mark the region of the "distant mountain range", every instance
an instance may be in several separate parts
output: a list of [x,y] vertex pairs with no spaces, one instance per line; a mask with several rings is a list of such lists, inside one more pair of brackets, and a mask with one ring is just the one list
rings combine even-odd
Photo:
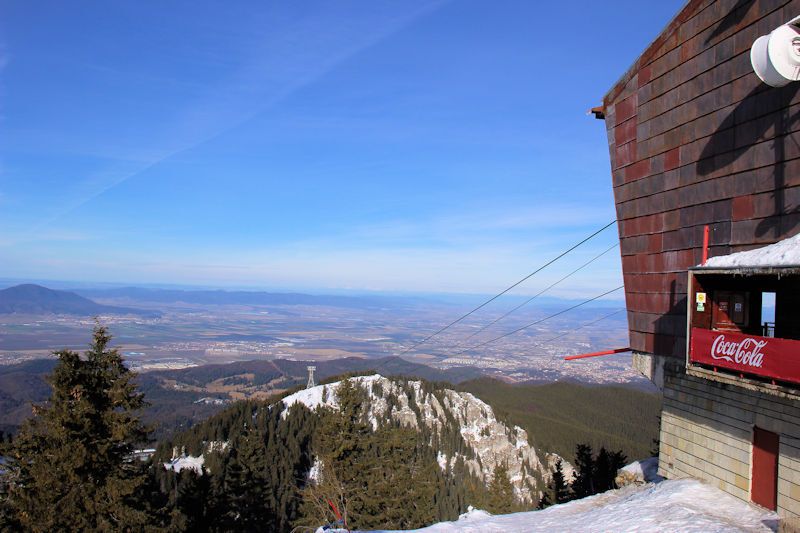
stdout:
[[160,289],[133,287],[123,287],[121,288],[95,289],[76,289],[75,292],[90,298],[125,300],[141,302],[168,304],[180,303],[202,305],[247,305],[256,306],[293,305],[308,305],[355,308],[362,308],[396,306],[403,303],[416,302],[420,299],[398,297],[370,296],[313,295],[300,293],[278,293],[259,291],[197,290]]
[[150,317],[157,317],[161,314],[156,311],[113,306],[100,304],[73,292],[50,289],[36,284],[23,284],[0,290],[0,314],[64,314],[84,316],[89,316],[113,314],[124,315],[136,315]]

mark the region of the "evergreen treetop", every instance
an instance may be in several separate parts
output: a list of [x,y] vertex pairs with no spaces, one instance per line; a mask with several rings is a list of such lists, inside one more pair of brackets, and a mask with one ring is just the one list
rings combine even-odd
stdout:
[[7,446],[4,479],[7,485],[6,514],[21,528],[33,531],[109,531],[144,530],[155,521],[143,492],[148,479],[142,462],[130,458],[134,449],[147,441],[148,431],[139,420],[137,411],[145,405],[132,380],[134,376],[125,366],[118,351],[109,347],[111,338],[106,328],[97,325],[93,333],[93,341],[83,357],[67,349],[55,353],[59,360],[49,379],[52,389],[51,397],[45,404],[34,406],[33,415],[23,426],[11,445]]

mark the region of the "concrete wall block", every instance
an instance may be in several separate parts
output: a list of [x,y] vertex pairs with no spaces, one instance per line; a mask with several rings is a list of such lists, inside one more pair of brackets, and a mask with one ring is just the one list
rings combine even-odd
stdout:
[[800,471],[787,467],[786,464],[779,459],[779,467],[778,472],[779,480],[783,480],[788,483],[800,486]]
[[[800,417],[794,415],[800,414],[800,410],[788,408],[784,403],[788,400],[776,396],[740,388],[740,392],[734,392],[719,386],[715,387],[695,381],[687,380],[680,397],[695,405],[700,405],[702,401],[709,402],[715,402],[713,406],[709,405],[709,410],[716,412],[750,423],[771,431],[792,436],[800,436]],[[691,400],[692,395],[703,400]],[[756,413],[760,414],[756,421]],[[692,378],[697,380],[701,378]],[[710,384],[715,382],[706,382]]]
[[693,405],[688,403],[681,403],[665,399],[663,404],[665,408],[673,408],[685,411],[696,416],[709,418],[709,422],[713,419],[716,422],[746,431],[752,430],[752,424],[738,419],[727,416],[717,412],[712,412],[702,406]]
[[800,502],[792,499],[784,495],[779,493],[777,498],[778,510],[779,515],[783,517],[793,517],[800,516]]
[[689,389],[702,396],[738,406],[743,406],[753,411],[763,412],[768,411],[771,415],[796,425],[800,428],[800,407],[796,400],[737,387],[733,387],[694,376],[687,376],[681,383],[682,390]]

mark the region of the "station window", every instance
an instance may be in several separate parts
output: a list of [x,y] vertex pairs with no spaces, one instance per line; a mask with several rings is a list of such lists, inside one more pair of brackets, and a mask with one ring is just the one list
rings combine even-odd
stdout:
[[775,316],[776,296],[776,292],[762,292],[761,309],[762,335],[766,337],[774,337],[775,331]]

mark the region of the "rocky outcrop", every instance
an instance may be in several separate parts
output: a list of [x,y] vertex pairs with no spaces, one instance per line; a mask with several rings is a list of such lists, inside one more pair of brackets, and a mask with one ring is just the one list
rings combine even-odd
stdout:
[[665,479],[658,475],[658,457],[653,457],[643,460],[634,462],[620,469],[614,481],[619,488],[627,485],[642,485],[651,482],[658,482]]
[[[462,460],[472,473],[481,477],[488,483],[491,479],[496,465],[506,464],[510,480],[519,501],[532,502],[538,498],[542,483],[548,481],[555,462],[561,458],[554,454],[542,454],[530,445],[527,432],[520,427],[507,424],[497,418],[489,405],[469,393],[433,387],[420,381],[387,378],[379,375],[352,377],[352,381],[364,389],[370,398],[368,418],[375,428],[388,419],[418,430],[424,427],[439,435],[449,432],[457,432],[467,449],[461,452],[439,450],[439,465],[444,470],[452,467],[456,460]],[[336,392],[339,382],[300,391],[284,398],[283,402],[289,408],[296,403],[301,403],[312,409],[322,406],[336,408]],[[572,479],[572,466],[562,459],[566,479]]]

